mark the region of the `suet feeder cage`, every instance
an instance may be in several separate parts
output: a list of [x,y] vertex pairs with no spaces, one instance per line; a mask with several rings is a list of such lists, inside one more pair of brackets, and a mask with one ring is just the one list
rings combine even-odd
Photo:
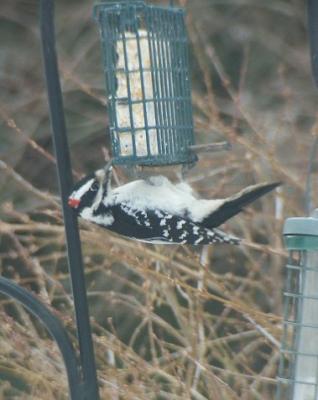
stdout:
[[183,10],[175,7],[160,7],[148,5],[141,1],[102,2],[94,7],[94,15],[100,26],[104,67],[107,88],[109,123],[112,146],[113,160],[114,164],[135,165],[158,165],[192,163],[197,158],[190,148],[194,143],[190,80],[188,54],[188,43]]
[[316,210],[310,218],[291,218],[286,220],[284,228],[284,235],[286,246],[289,252],[289,260],[286,267],[286,287],[284,293],[284,330],[281,351],[277,400],[287,399],[292,400],[318,400],[318,394],[318,210]]

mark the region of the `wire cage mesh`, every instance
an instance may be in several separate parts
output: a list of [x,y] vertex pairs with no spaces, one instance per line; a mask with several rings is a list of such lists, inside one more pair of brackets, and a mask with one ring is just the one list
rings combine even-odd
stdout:
[[281,350],[281,356],[278,381],[277,400],[318,400],[318,218],[317,210],[312,218],[290,218],[285,222],[284,231],[285,242],[289,253],[289,258],[286,267],[286,284],[284,294],[284,327]]
[[196,158],[189,147],[194,144],[194,139],[188,55],[188,43],[183,10],[175,7],[159,7],[151,6],[139,1],[123,1],[117,3],[107,2],[96,5],[94,9],[95,18],[99,23],[100,27],[108,100],[108,105],[113,158],[115,164],[161,165],[195,162]]

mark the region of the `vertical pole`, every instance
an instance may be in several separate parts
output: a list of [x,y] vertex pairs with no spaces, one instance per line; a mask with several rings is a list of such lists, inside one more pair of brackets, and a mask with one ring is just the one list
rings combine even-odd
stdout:
[[54,15],[54,0],[40,0],[40,21],[44,67],[46,80],[54,147],[57,164],[57,171],[64,219],[69,268],[71,279],[75,311],[81,363],[83,384],[84,388],[83,399],[92,400],[98,400],[99,398],[95,363],[88,308],[84,275],[80,240],[76,216],[68,206],[67,201],[72,184],[72,178],[71,165],[65,123],[63,104],[55,46]]
[[[308,0],[307,3],[308,34],[309,38],[312,71],[316,87],[318,86],[318,0]],[[307,171],[306,193],[305,196],[305,205],[308,216],[312,210],[312,176],[314,169],[314,161],[315,161],[318,149],[318,139],[317,134],[313,139],[313,143],[310,150]]]
[[308,24],[309,41],[310,43],[311,57],[312,69],[315,82],[318,87],[318,4],[317,0],[308,0],[307,4]]
[[[303,399],[314,400],[318,400],[318,251],[305,251],[305,258],[302,273],[302,280],[300,289],[302,293],[299,306],[300,323],[296,346],[297,350],[295,364],[295,381],[293,393],[293,400]],[[310,48],[312,71],[316,87],[318,85],[318,0],[307,0],[308,31]],[[310,153],[307,171],[306,196],[306,210],[309,216],[312,210],[312,181],[313,166],[317,155],[318,143],[318,138],[315,136]],[[312,215],[315,219],[317,224],[318,213],[316,209]]]

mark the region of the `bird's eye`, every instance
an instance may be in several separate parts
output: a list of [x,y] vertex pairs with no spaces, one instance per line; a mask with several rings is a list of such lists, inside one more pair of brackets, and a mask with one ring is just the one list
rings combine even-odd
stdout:
[[92,185],[90,189],[92,191],[97,191],[99,188],[99,184],[96,180]]

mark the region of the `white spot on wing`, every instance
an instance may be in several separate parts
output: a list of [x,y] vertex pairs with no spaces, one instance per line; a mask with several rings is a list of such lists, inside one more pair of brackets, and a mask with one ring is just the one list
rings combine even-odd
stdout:
[[176,226],[178,230],[182,229],[182,226],[187,223],[183,220],[177,222],[177,226]]
[[185,231],[179,236],[179,240],[180,238],[181,240],[186,238],[188,236],[188,232],[186,231]]
[[193,243],[196,245],[200,243],[205,239],[203,238],[205,237],[201,236]]
[[[140,218],[139,211],[134,209],[130,207],[126,204],[122,204],[121,207],[122,210],[128,215],[134,218],[135,222],[139,225],[143,225],[144,221],[141,219]],[[147,220],[148,222],[148,219]]]
[[193,226],[193,234],[196,235],[199,233],[199,227],[195,226]]

